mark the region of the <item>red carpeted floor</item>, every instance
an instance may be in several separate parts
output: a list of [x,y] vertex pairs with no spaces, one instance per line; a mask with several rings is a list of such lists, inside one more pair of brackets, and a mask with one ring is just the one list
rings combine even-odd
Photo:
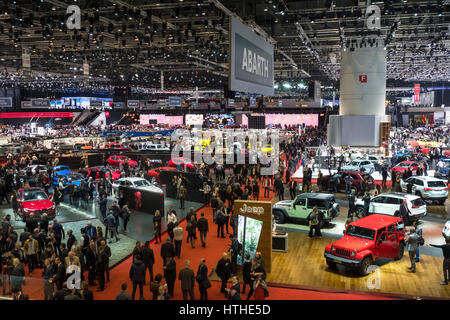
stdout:
[[[198,239],[196,244],[196,248],[192,248],[184,239],[182,246],[180,259],[175,258],[177,265],[177,273],[184,267],[184,260],[190,260],[192,269],[196,272],[201,258],[205,258],[209,273],[221,257],[223,252],[227,251],[230,244],[230,240],[227,236],[225,239],[217,237],[217,226],[213,223],[212,214],[212,209],[209,207],[202,207],[197,212],[198,218],[203,211],[209,223],[209,230],[206,248],[201,247]],[[270,296],[266,299],[273,300],[361,300],[388,299],[384,297],[367,294],[339,293],[275,287],[269,287]],[[96,287],[89,287],[93,291],[95,300],[114,300],[123,282],[128,283],[128,292],[132,292],[132,283],[129,278],[129,272],[132,262],[132,258],[130,257],[110,270],[110,281],[105,286],[105,291],[101,292],[96,292]],[[29,295],[30,299],[35,300],[43,300],[43,281],[41,276],[42,270],[37,268],[32,277],[28,277],[28,268],[26,267],[27,276],[26,280],[26,284],[23,288],[23,292]],[[151,246],[155,254],[154,276],[158,273],[163,274],[162,264],[162,260],[160,256],[160,243],[156,244],[152,241]],[[224,295],[220,293],[220,282],[211,280],[212,286],[208,291],[208,298],[211,300],[225,300]],[[173,300],[182,300],[182,295],[180,285],[180,281],[176,281]],[[147,272],[147,282],[144,288],[144,298],[147,300],[152,298],[149,288],[149,276]],[[197,284],[195,290],[196,299],[200,298]],[[183,221],[180,225],[184,229],[187,222]],[[241,294],[242,298],[245,299],[247,294]],[[273,192],[270,192],[270,199],[274,196]],[[264,197],[259,200],[270,200]],[[137,291],[136,298],[140,297]],[[162,241],[168,236],[164,235]],[[153,237],[149,233],[149,239]],[[232,231],[231,226],[228,231]]]

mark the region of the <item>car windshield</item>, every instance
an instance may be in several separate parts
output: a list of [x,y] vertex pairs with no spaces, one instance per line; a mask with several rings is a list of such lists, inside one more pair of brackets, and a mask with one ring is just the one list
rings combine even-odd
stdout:
[[431,187],[446,187],[446,183],[445,185],[444,181],[428,181],[428,186]]
[[24,191],[23,198],[24,201],[35,201],[48,199],[47,195],[42,191]]
[[411,201],[411,202],[413,206],[417,206],[420,207],[425,205],[424,199],[423,201],[421,198],[418,198]]
[[152,185],[146,180],[138,180],[134,182],[134,185],[137,187],[147,186]]
[[375,234],[375,230],[373,230],[357,226],[349,225],[347,228],[346,234],[348,235],[360,237],[372,240],[374,240]]
[[409,167],[409,164],[407,163],[401,163],[397,165],[400,167]]
[[353,166],[357,166],[361,163],[360,162],[354,161],[350,162],[348,165]]

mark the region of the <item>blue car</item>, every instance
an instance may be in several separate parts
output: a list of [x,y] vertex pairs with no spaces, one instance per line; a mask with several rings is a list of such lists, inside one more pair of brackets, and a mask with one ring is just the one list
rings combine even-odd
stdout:
[[53,184],[58,184],[58,181],[60,176],[67,177],[71,172],[70,168],[69,167],[64,165],[60,165],[53,168]]
[[449,175],[450,171],[450,158],[442,158],[438,160],[441,161],[445,164],[441,167],[436,167],[435,176],[435,177],[443,179],[447,179]]

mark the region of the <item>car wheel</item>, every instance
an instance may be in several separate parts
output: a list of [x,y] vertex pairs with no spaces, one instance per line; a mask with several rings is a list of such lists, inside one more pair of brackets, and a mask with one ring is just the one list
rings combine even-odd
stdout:
[[438,200],[438,202],[441,206],[442,205],[445,203],[446,199],[445,198],[443,199]]
[[372,261],[371,257],[365,257],[362,261],[359,267],[359,273],[364,276],[368,274],[368,269],[371,264],[372,264]]
[[394,214],[395,217],[400,217],[400,212],[398,211],[397,210]]
[[394,259],[397,260],[401,260],[404,254],[404,244],[402,243],[399,244],[398,254],[396,258]]
[[274,214],[274,219],[277,224],[284,224],[285,222],[285,217],[281,210],[276,210],[272,213]]
[[359,206],[357,208],[356,206],[355,213],[357,217],[362,217],[363,215],[363,209],[364,211],[363,207]]
[[337,265],[337,264],[329,259],[327,259],[326,262],[330,269],[336,269]]
[[423,198],[421,193],[419,191],[415,191],[415,195],[421,198]]

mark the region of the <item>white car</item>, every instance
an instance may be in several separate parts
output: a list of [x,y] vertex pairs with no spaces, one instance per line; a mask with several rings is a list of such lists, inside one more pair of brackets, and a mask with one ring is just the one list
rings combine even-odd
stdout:
[[357,160],[367,160],[374,164],[374,165],[379,164],[379,165],[383,165],[385,161],[383,156],[377,155],[364,155],[366,156],[357,157],[356,161]]
[[44,174],[48,172],[48,167],[44,165],[39,165],[39,164],[37,165],[30,165],[27,167],[21,170],[21,174],[26,175],[28,168],[31,169],[32,174],[34,175],[40,173],[44,173]]
[[[369,214],[375,213],[380,214],[384,214],[394,216],[400,216],[400,206],[405,198],[407,201],[407,206],[409,210],[409,218],[413,220],[417,220],[426,215],[426,205],[422,198],[418,196],[404,193],[396,192],[389,193],[384,193],[374,197],[371,199],[369,209]],[[355,202],[357,215],[361,213],[363,209],[364,203],[361,199],[357,198]]]
[[426,200],[437,200],[440,204],[444,204],[448,196],[448,189],[446,181],[434,177],[426,176],[413,176],[400,181],[400,185],[403,192],[407,192],[408,186],[410,183],[411,187],[411,193],[421,197]]
[[444,226],[442,233],[445,238],[450,238],[450,221],[449,222],[448,220]]
[[156,193],[162,194],[164,193],[162,189],[154,185],[147,180],[143,178],[137,177],[127,177],[125,178],[121,178],[114,181],[112,186],[113,186],[114,195],[117,197],[118,195],[119,187],[121,186],[128,187],[136,189],[144,190]]
[[146,150],[155,151],[163,151],[170,152],[170,148],[167,147],[161,144],[149,144],[151,145],[146,145],[144,149]]
[[342,172],[343,171],[363,171],[370,174],[374,172],[375,171],[375,167],[373,163],[368,160],[354,160],[350,162],[341,167]]

